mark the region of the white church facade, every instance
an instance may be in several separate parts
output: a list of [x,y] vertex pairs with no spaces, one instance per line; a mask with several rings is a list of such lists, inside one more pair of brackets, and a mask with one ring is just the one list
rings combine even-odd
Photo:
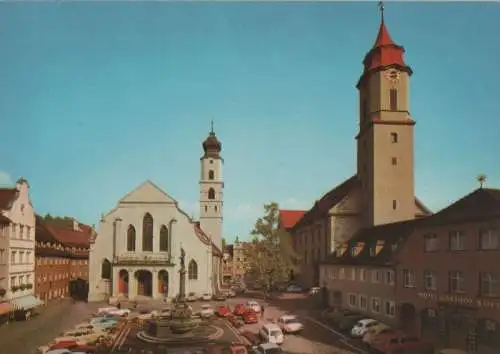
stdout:
[[178,295],[181,247],[186,253],[185,263],[187,269],[186,292],[193,292],[199,295],[203,293],[216,293],[220,288],[222,277],[223,187],[222,170],[223,160],[220,156],[221,144],[213,131],[203,143],[204,154],[200,160],[201,167],[200,190],[200,217],[198,222],[194,220],[180,208],[177,201],[149,180],[145,182],[118,201],[117,206],[101,218],[96,238],[91,243],[89,266],[89,301],[99,301],[118,296],[134,299],[141,297],[162,298],[172,298]]

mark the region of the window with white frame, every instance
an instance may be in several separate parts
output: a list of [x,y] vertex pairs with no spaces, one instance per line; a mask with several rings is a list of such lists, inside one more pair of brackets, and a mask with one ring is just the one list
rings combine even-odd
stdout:
[[436,290],[437,283],[436,282],[436,275],[434,271],[429,270],[425,270],[424,273],[424,289],[427,290]]
[[424,251],[427,252],[433,252],[438,251],[438,239],[436,234],[428,234],[424,236]]
[[354,307],[358,306],[357,305],[357,296],[354,294],[349,294],[348,298],[349,304],[349,306]]
[[352,267],[354,268],[351,268],[350,277],[351,280],[356,280],[356,268]]
[[344,268],[340,268],[339,271],[339,279],[344,279],[345,277],[345,270]]
[[480,272],[480,292],[482,296],[491,297],[496,297],[500,295],[499,281],[498,274],[490,272]]
[[461,271],[450,271],[449,274],[449,292],[454,293],[463,293],[465,290],[465,280],[464,273]]
[[386,284],[390,285],[394,285],[395,279],[394,275],[394,271],[392,270],[387,270],[385,274],[385,280]]
[[338,275],[338,270],[335,268],[330,268],[329,271],[329,278],[332,279],[337,279]]
[[495,250],[500,248],[500,240],[499,231],[496,229],[487,229],[485,230],[480,230],[479,237],[479,243],[480,249],[485,250]]
[[403,287],[408,288],[412,288],[416,287],[415,271],[408,269],[403,269],[402,274],[403,272]]
[[371,298],[371,311],[374,313],[380,313],[380,299],[378,298]]
[[11,254],[11,264],[16,264],[17,258],[16,260],[17,256],[17,252],[16,251],[12,251]]
[[366,281],[366,270],[362,268],[359,271],[359,280],[362,281]]
[[377,283],[381,281],[382,279],[382,271],[378,270],[372,270],[371,273],[372,282]]
[[395,302],[393,301],[385,300],[384,303],[384,313],[385,315],[390,317],[394,317],[396,313],[396,309]]
[[465,250],[466,248],[466,238],[465,234],[461,231],[451,231],[449,235],[449,247],[451,251],[458,251]]
[[366,296],[364,295],[359,295],[359,308],[362,310],[367,310],[368,306],[368,300]]

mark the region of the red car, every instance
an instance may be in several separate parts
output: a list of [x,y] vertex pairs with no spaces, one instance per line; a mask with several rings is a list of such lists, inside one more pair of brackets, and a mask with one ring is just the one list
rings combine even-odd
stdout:
[[258,317],[256,312],[252,309],[246,309],[246,310],[243,314],[243,319],[246,324],[249,324],[258,323]]
[[237,316],[243,316],[243,315],[245,312],[246,308],[244,304],[237,304],[234,309],[233,313]]
[[224,306],[219,306],[216,312],[219,317],[226,317],[231,314],[231,312],[229,306],[222,305]]

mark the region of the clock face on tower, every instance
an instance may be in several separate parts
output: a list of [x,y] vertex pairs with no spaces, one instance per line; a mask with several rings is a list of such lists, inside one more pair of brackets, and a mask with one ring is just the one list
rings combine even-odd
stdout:
[[396,83],[400,78],[400,71],[399,71],[395,69],[390,69],[392,70],[388,70],[385,74],[386,78],[393,83]]

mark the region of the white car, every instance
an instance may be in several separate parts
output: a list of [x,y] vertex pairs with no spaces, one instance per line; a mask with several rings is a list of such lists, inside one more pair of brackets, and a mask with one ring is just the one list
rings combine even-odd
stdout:
[[370,329],[370,328],[375,326],[379,324],[380,323],[376,320],[372,319],[363,319],[359,321],[358,321],[351,330],[351,336],[360,338],[364,336]]
[[259,345],[252,348],[254,354],[283,354],[282,350],[277,344],[273,343],[264,343]]
[[186,301],[191,302],[195,302],[197,299],[197,297],[195,293],[194,292],[190,292],[186,297]]
[[263,341],[264,342],[270,343],[281,344],[284,342],[284,337],[283,333],[278,325],[270,323],[268,323],[263,325],[259,331],[259,335]]
[[110,315],[124,317],[129,315],[131,311],[128,309],[114,309],[116,310],[111,310],[106,313]]
[[206,304],[201,306],[200,315],[203,318],[211,317],[214,316],[215,312],[213,307],[210,305]]
[[314,295],[319,293],[321,289],[319,288],[321,287],[312,287],[311,289],[310,287],[309,294],[310,295]]
[[284,315],[279,318],[277,322],[278,325],[284,333],[297,333],[303,330],[303,325],[296,316],[292,315]]
[[206,301],[210,301],[212,298],[212,294],[210,293],[203,293],[201,297],[200,298],[201,300]]
[[248,301],[246,305],[247,308],[250,308],[257,313],[260,313],[261,311],[261,307],[258,302],[251,300],[252,301]]
[[293,284],[291,285],[290,285],[286,288],[286,292],[291,293],[302,293],[303,291],[303,290],[300,286]]

